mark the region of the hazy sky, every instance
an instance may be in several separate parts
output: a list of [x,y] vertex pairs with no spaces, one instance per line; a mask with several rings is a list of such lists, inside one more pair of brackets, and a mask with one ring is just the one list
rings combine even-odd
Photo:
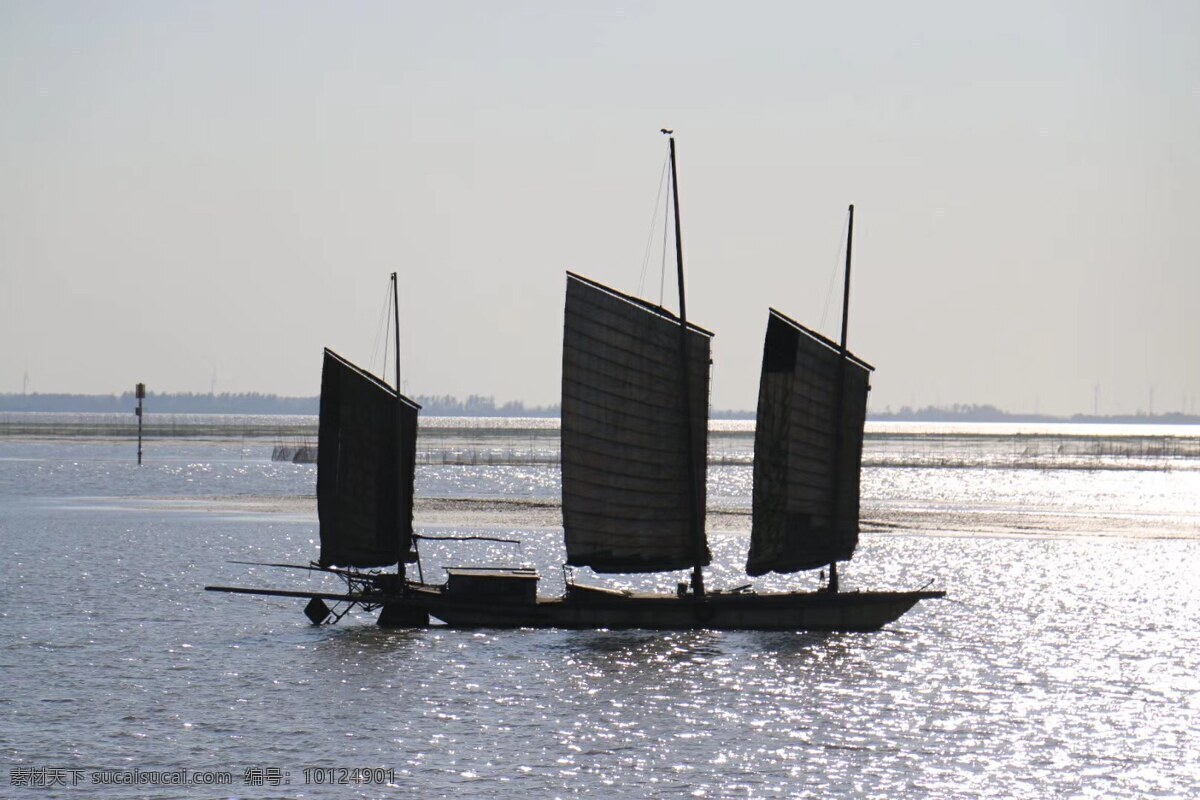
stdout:
[[[343,2],[0,2],[0,392],[32,391],[114,393],[144,381],[155,391],[224,391],[316,395],[324,344],[365,365],[378,338],[389,272],[400,273],[404,379],[410,394],[483,394],[541,404],[558,400],[566,268],[634,293],[638,289],[665,152],[663,125],[677,130],[689,317],[714,332],[714,408],[754,407],[768,305],[836,336],[840,296],[829,299],[849,202],[857,204],[850,347],[877,367],[871,407],[989,402],[1014,411],[1091,412],[1098,387],[1100,412],[1159,411],[1200,407],[1200,2],[965,3]],[[654,239],[644,295],[657,301],[662,249]]]

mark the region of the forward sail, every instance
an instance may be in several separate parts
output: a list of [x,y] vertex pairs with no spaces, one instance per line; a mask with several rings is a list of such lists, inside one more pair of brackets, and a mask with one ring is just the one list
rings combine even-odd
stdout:
[[851,557],[857,545],[859,529],[859,480],[869,378],[872,367],[849,353],[843,358],[839,346],[772,309],[769,317],[762,368],[755,437],[752,536],[746,572],[753,576],[819,568]]
[[[601,573],[660,571],[693,567],[700,553],[705,566],[711,559],[704,537],[705,482],[711,333],[689,324],[686,376],[691,407],[686,409],[679,319],[663,309],[568,272],[564,330],[561,434],[563,519],[568,565],[589,567]],[[689,463],[689,439],[695,465]]]
[[[327,348],[324,352],[320,406],[317,489],[321,544],[320,565],[366,568],[389,566],[408,559],[412,538],[413,489],[418,410],[420,406],[402,395],[397,409],[397,391]],[[397,447],[397,420],[401,426]]]

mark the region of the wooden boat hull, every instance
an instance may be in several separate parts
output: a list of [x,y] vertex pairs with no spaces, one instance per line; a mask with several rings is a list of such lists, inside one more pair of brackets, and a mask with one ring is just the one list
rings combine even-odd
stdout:
[[405,600],[448,626],[459,628],[537,628],[688,630],[875,631],[900,617],[921,600],[945,597],[942,591],[887,592],[807,593],[713,593],[701,599],[690,596],[650,595],[626,595],[614,592],[586,590],[569,592],[565,597],[524,602],[502,598],[457,597],[440,587],[412,587]]

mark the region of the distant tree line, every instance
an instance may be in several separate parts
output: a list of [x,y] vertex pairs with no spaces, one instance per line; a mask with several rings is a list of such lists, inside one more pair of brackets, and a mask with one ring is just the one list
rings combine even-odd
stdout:
[[[1200,416],[1180,413],[1116,415],[1102,416],[1077,414],[1069,417],[1006,412],[991,405],[956,404],[949,406],[903,407],[896,411],[890,410],[869,413],[869,419],[885,421],[958,422],[1039,422],[1200,424]],[[301,415],[316,415],[319,411],[319,397],[283,397],[275,394],[249,393],[148,393],[145,402],[146,413]],[[47,394],[0,394],[0,412],[124,413],[133,411],[137,404],[132,391],[117,395]],[[520,401],[509,401],[498,405],[492,396],[470,395],[464,401],[449,395],[419,396],[412,398],[422,406],[422,413],[427,416],[468,417],[559,417],[560,405],[528,406]],[[754,419],[754,412],[741,410],[712,410],[712,419]]]
[[991,405],[963,404],[955,404],[948,406],[928,406],[916,409],[906,406],[895,412],[889,408],[882,412],[873,412],[868,415],[874,420],[917,421],[939,422],[943,421],[986,422],[1006,421],[1011,422],[1048,422],[1063,421],[1063,418],[1039,414],[1015,414],[1003,411]]
[[[312,415],[319,413],[319,397],[283,397],[275,394],[247,393],[204,394],[200,393],[148,393],[144,402],[147,413],[216,414]],[[118,395],[49,394],[0,394],[0,411],[20,412],[123,413],[132,411],[138,403],[131,391]],[[522,401],[510,401],[498,405],[492,396],[470,395],[464,401],[450,395],[413,397],[422,407],[422,413],[429,416],[473,416],[558,417],[560,412],[559,406],[526,406]]]
[[1135,414],[1097,415],[1076,414],[1069,416],[1056,416],[1043,414],[1007,412],[987,404],[954,404],[950,406],[928,406],[916,409],[906,406],[894,412],[890,408],[882,412],[869,413],[869,419],[883,421],[966,422],[1059,422],[1136,424],[1143,423],[1166,424],[1200,424],[1200,416],[1175,412],[1149,415],[1141,411]]
[[[147,413],[238,414],[317,414],[319,409],[318,398],[281,397],[273,394],[251,393],[225,393],[217,394],[148,392],[144,402]],[[43,394],[0,394],[0,411],[25,412],[120,413],[133,411],[138,402],[131,391],[118,395]]]
[[556,404],[545,406],[526,406],[522,401],[508,401],[498,406],[492,396],[470,395],[464,401],[449,395],[432,396],[418,395],[413,398],[422,408],[422,413],[429,416],[506,417],[560,417],[560,406]]

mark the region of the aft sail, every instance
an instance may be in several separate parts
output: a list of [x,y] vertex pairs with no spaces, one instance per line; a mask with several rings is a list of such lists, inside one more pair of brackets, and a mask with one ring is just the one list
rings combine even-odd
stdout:
[[746,571],[753,576],[772,572],[786,573],[824,567],[832,562],[849,559],[856,548],[859,530],[859,480],[869,375],[874,368],[847,352],[844,359],[836,344],[772,309],[769,317],[762,368],[755,437],[752,536]]
[[563,519],[568,565],[589,567],[602,573],[658,571],[694,567],[699,554],[705,566],[711,558],[703,537],[711,333],[689,324],[687,346],[687,392],[692,408],[686,408],[679,319],[663,309],[568,272],[564,330],[561,434]]
[[[319,565],[367,568],[388,566],[408,559],[412,538],[413,487],[418,404],[401,395],[398,411],[396,390],[328,349],[324,351],[320,408],[317,490],[321,545]],[[402,427],[397,436],[398,418]]]

